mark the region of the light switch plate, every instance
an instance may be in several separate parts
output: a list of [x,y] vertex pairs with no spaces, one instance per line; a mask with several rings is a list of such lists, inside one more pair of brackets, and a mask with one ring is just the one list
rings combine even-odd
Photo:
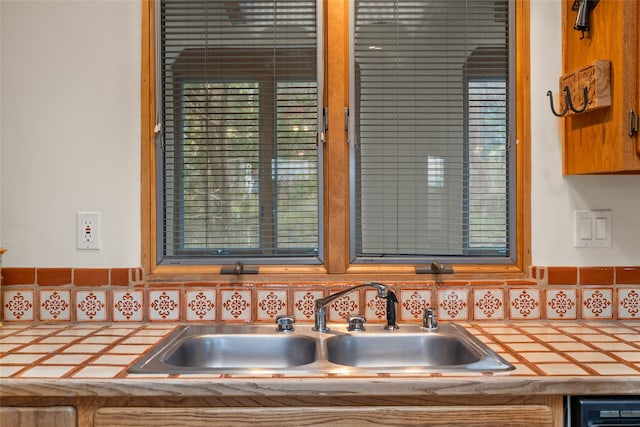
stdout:
[[574,210],[574,247],[581,247],[604,248],[612,246],[612,211],[609,209],[599,209],[595,210]]

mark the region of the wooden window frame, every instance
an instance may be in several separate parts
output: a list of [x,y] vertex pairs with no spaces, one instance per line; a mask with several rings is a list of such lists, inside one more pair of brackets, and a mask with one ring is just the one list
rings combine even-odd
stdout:
[[[375,265],[349,264],[349,149],[346,132],[343,126],[328,126],[324,148],[324,265],[261,265],[259,276],[249,276],[253,283],[261,282],[314,280],[319,281],[362,280],[431,280],[432,275],[415,275],[415,265]],[[155,38],[154,0],[142,0],[141,91],[141,263],[150,281],[176,279],[199,280],[220,276],[221,265],[165,266],[157,263],[156,211],[155,104]],[[446,278],[519,278],[528,276],[531,259],[531,228],[530,199],[531,177],[530,154],[530,12],[530,0],[516,0],[516,144],[516,262],[512,264],[462,264],[453,266],[455,273]],[[323,96],[328,110],[328,123],[343,123],[345,110],[349,103],[348,66],[348,0],[323,1],[324,15],[324,82],[325,92]]]

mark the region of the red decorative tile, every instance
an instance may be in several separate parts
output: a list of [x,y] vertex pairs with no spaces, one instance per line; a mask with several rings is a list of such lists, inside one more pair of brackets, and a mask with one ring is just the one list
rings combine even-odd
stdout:
[[75,293],[76,321],[107,321],[107,292],[103,290],[88,290],[86,291],[76,291]]
[[432,289],[401,289],[399,301],[401,309],[400,313],[402,321],[422,321],[424,310],[427,308],[432,307]]
[[282,289],[277,290],[261,289],[256,292],[257,302],[256,317],[258,321],[274,321],[278,315],[288,314],[287,297],[287,291]]
[[613,319],[613,302],[612,304],[613,293],[613,289],[582,289],[582,318],[591,320],[596,319]]
[[503,289],[497,288],[491,289],[473,289],[473,296],[474,300],[473,315],[474,320],[488,320],[503,319],[505,318],[504,305],[504,293]]
[[8,322],[13,321],[34,321],[34,294],[32,290],[5,290],[3,293],[3,320]]
[[69,321],[71,317],[70,314],[71,313],[70,306],[71,294],[69,290],[40,290],[39,294],[40,298],[40,321]]
[[252,305],[251,290],[243,290],[225,289],[221,291],[221,320],[226,321],[251,321],[251,309]]
[[616,284],[633,284],[640,285],[640,267],[615,267],[615,280]]
[[618,319],[623,320],[631,320],[640,318],[640,290],[631,288],[630,289],[624,288],[620,288],[618,291]]
[[579,269],[580,281],[579,279],[580,285],[612,285],[614,282],[614,271],[613,267],[580,267]]
[[545,277],[545,267],[536,266],[532,266],[531,269],[531,277],[534,279],[541,280],[539,281],[544,281]]
[[7,267],[2,268],[2,285],[31,285],[35,283],[36,272],[36,268],[25,268]]
[[185,292],[185,305],[186,321],[201,321],[205,320],[212,321],[216,319],[216,294],[214,289],[203,289],[199,290],[191,289]]
[[314,321],[315,304],[315,300],[324,297],[324,292],[320,289],[310,289],[306,290],[293,290],[293,314],[297,321]]
[[114,268],[110,270],[110,284],[113,286],[127,286],[130,284],[129,279],[129,273],[130,269],[126,268]]
[[573,289],[546,289],[546,320],[573,320],[577,319],[577,293],[575,288]]
[[149,320],[152,321],[180,321],[180,290],[150,290],[148,294],[149,308],[148,306]]
[[509,289],[509,295],[510,307],[509,318],[513,320],[532,319],[541,319],[540,304],[540,293],[538,288],[527,288],[525,289]]
[[109,270],[104,268],[98,268],[96,269],[75,269],[73,272],[73,281],[76,286],[105,286],[109,284]]
[[71,284],[72,280],[72,270],[69,268],[37,268],[37,284],[40,286],[50,286],[67,285]]
[[468,297],[468,291],[465,289],[440,289],[437,294],[438,296],[438,318],[442,320],[455,320],[457,321],[468,320],[468,310],[469,310],[467,301]]
[[114,322],[123,321],[143,321],[144,296],[142,290],[115,290],[112,292],[113,298],[113,313],[112,318]]
[[569,285],[576,285],[578,280],[578,271],[576,267],[547,267],[548,284],[552,285],[556,284]]

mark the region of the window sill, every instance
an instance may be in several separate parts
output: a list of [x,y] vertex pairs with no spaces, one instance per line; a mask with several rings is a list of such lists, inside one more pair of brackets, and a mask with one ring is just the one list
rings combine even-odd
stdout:
[[371,266],[351,265],[345,273],[329,273],[323,266],[266,266],[260,267],[260,274],[220,274],[220,266],[158,266],[146,275],[145,280],[150,283],[169,282],[218,282],[241,283],[271,283],[288,284],[300,282],[319,282],[330,284],[339,282],[378,281],[408,281],[433,282],[478,279],[522,279],[530,277],[529,272],[515,265],[453,265],[454,274],[415,274],[415,266]]

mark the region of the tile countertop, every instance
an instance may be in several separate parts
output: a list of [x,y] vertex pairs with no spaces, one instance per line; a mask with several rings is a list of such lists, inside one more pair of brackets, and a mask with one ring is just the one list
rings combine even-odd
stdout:
[[381,375],[351,377],[331,376],[282,376],[246,377],[226,375],[139,375],[127,373],[127,368],[145,352],[175,328],[177,324],[11,324],[0,327],[0,397],[65,396],[196,396],[219,395],[231,396],[324,395],[364,394],[368,395],[413,394],[453,395],[598,394],[640,394],[640,322],[610,322],[600,321],[588,323],[569,322],[511,323],[460,323],[516,367],[514,371],[492,375],[483,374]]

